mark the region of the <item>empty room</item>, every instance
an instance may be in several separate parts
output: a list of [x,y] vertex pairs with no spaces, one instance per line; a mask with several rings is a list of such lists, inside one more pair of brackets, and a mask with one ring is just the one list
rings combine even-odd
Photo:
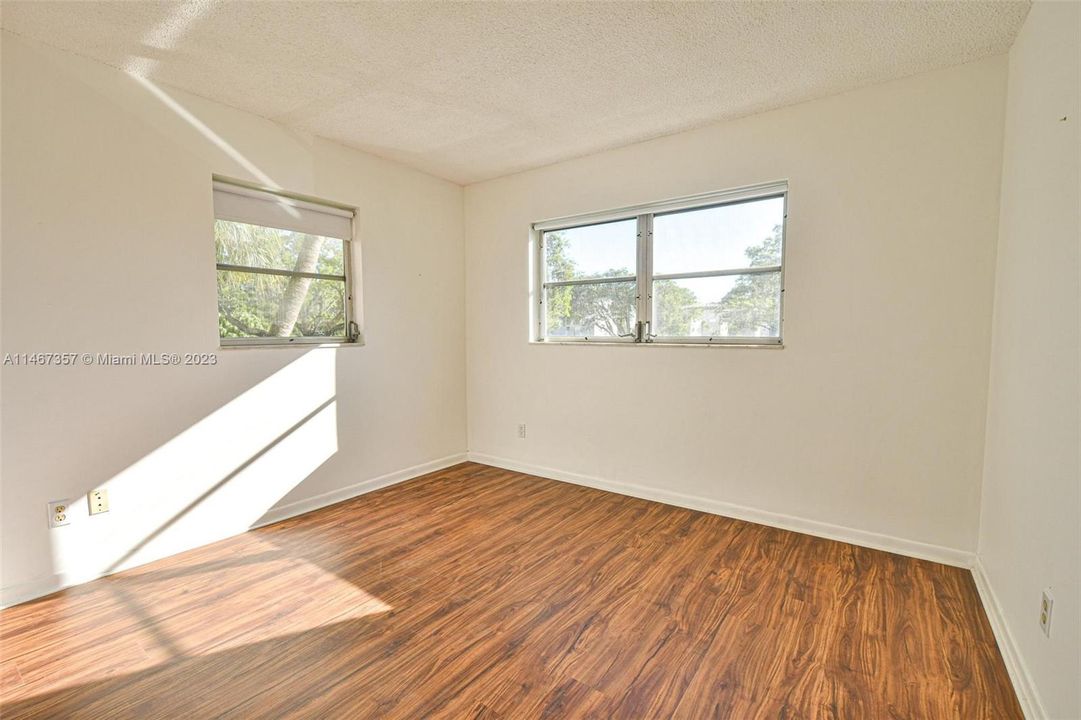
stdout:
[[1081,2],[1055,0],[602,2],[0,0],[0,718],[165,719],[364,719],[1081,720]]

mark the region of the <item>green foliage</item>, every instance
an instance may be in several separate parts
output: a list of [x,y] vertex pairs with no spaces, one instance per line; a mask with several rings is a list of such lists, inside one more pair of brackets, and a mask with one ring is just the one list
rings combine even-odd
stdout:
[[[695,292],[673,280],[656,280],[653,291],[655,330],[668,336],[715,335],[744,336],[775,335],[778,331],[778,302],[780,291],[779,273],[738,276],[732,289],[718,302],[701,304]],[[601,335],[615,336],[633,333],[636,319],[635,287],[630,283],[599,283],[551,288],[547,292],[545,308],[549,334],[556,336]],[[566,240],[560,232],[545,234],[545,256],[547,280],[565,280],[578,278],[573,260],[568,257]],[[781,228],[778,224],[769,238],[746,250],[749,268],[779,265],[781,254]],[[613,268],[602,274],[608,277],[635,274],[631,269]]]
[[[566,238],[560,233],[550,233],[545,236],[545,241],[547,245],[546,262],[547,279],[553,281],[570,279],[574,277],[574,262],[567,257],[566,250]],[[548,327],[553,328],[558,327],[571,317],[573,312],[573,287],[558,287],[550,290],[546,302]]]
[[696,293],[692,290],[682,286],[672,279],[655,281],[653,290],[654,312],[654,333],[678,337],[691,335],[696,322],[702,318],[704,309],[699,303]]
[[567,256],[567,240],[562,232],[545,233],[544,240],[546,247],[546,266],[547,274],[546,279],[550,281],[562,281],[575,279],[577,275],[574,261]]
[[[719,305],[721,322],[727,323],[728,335],[741,336],[777,335],[779,331],[778,305],[780,293],[780,277],[779,272],[739,276],[732,290],[728,292]],[[773,229],[773,234],[758,245],[748,248],[746,252],[750,267],[781,265],[781,225]]]
[[[330,280],[286,277],[277,275],[218,270],[219,336],[231,338],[285,336],[341,337],[345,335],[344,282]],[[217,263],[251,267],[295,270],[340,275],[344,272],[343,244],[338,240],[252,225],[219,220],[215,224]]]
[[[608,335],[621,335],[633,332],[636,319],[635,294],[636,289],[633,283],[604,283],[557,287],[549,290],[546,301],[548,327],[551,333],[566,336],[582,333]],[[568,280],[578,278],[574,261],[567,256],[566,248],[567,240],[561,233],[546,233],[545,240],[547,250],[545,255],[548,280]],[[627,268],[610,268],[600,277],[613,277],[635,274]]]
[[780,225],[775,225],[771,234],[758,245],[747,248],[745,253],[750,261],[748,267],[780,266],[781,262],[782,229]]

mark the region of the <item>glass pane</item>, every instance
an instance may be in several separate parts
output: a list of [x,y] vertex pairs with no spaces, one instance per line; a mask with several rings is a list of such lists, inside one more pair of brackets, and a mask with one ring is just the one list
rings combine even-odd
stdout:
[[605,277],[635,276],[636,272],[637,218],[543,233],[546,263],[546,280],[551,281]]
[[549,337],[580,337],[617,336],[633,332],[636,321],[636,282],[616,282],[552,287],[546,288],[547,332]]
[[780,197],[654,216],[654,274],[671,274],[775,265],[781,264],[781,241],[784,207],[784,200]]
[[653,289],[653,334],[662,337],[778,337],[780,325],[780,272],[674,280],[656,280]]
[[331,238],[248,224],[222,220],[215,220],[215,235],[217,263],[272,269],[293,270],[333,275],[344,275],[344,241],[338,238]]
[[224,338],[257,337],[345,337],[345,282],[339,281],[218,270],[219,335]]

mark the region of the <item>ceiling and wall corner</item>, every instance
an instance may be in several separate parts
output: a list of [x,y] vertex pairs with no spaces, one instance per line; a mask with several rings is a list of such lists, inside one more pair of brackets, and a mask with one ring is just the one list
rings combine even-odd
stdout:
[[270,119],[289,128],[323,136],[463,185],[917,73],[960,64],[1008,50],[1030,7],[1023,2],[522,3],[390,3],[58,2],[4,1],[1,23],[5,30]]

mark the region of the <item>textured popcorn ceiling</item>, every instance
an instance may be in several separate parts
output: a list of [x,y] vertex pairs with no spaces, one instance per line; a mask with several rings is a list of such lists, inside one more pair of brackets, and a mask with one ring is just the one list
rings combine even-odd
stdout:
[[192,2],[32,2],[5,0],[1,6],[4,29],[253,113],[402,162],[464,184],[865,85],[1007,51],[1028,12],[1029,2],[754,2],[674,3]]

